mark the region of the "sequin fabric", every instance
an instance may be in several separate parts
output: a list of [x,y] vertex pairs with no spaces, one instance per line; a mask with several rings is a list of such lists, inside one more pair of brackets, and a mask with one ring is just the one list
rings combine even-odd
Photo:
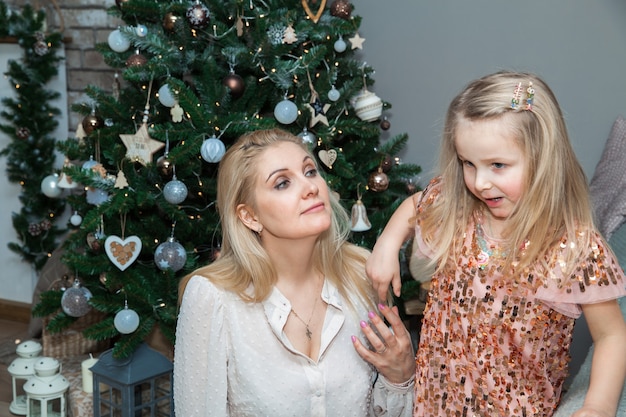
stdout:
[[[559,255],[570,243],[562,240],[561,246],[547,262],[551,272],[544,277],[530,271],[513,278],[504,274],[496,256],[487,262],[479,256],[485,251],[476,236],[477,224],[472,220],[464,233],[461,252],[454,261],[449,261],[446,269],[434,277],[423,321],[416,360],[417,367],[414,417],[459,416],[465,417],[480,416],[551,416],[559,401],[562,386],[567,374],[570,347],[575,318],[580,315],[580,304],[598,302],[618,298],[626,293],[623,271],[599,235],[595,234],[587,256],[569,277],[563,276]],[[428,208],[439,194],[441,183],[435,180],[425,189],[417,213]],[[426,246],[420,235],[418,223],[416,230],[418,253],[427,254]],[[489,245],[497,245],[497,241],[482,235]]]

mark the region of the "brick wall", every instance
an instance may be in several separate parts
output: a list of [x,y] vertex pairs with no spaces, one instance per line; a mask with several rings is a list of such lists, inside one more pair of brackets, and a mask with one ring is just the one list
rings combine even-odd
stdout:
[[106,42],[110,32],[123,23],[118,19],[108,14],[107,9],[115,4],[115,0],[50,0],[40,3],[24,0],[13,0],[4,2],[13,9],[19,9],[22,4],[30,4],[36,8],[43,7],[46,12],[49,30],[61,31],[66,40],[65,47],[66,61],[68,108],[68,132],[72,133],[83,117],[71,111],[69,107],[75,102],[90,101],[84,92],[87,85],[95,85],[107,91],[111,90],[115,72],[105,64],[100,54],[95,51],[95,43]]

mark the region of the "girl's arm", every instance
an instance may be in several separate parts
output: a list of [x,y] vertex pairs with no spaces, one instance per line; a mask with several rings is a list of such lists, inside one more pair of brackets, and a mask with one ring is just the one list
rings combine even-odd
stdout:
[[616,300],[599,303],[583,305],[582,307],[594,344],[589,388],[582,408],[573,414],[572,417],[615,417],[626,374],[626,325],[619,305]]
[[373,284],[374,289],[376,290],[381,301],[386,300],[389,284],[392,284],[393,291],[396,296],[400,296],[401,285],[399,261],[399,252],[404,242],[411,237],[414,232],[414,227],[409,220],[415,216],[416,201],[418,201],[420,193],[405,199],[393,214],[376,243],[366,263],[366,271]]

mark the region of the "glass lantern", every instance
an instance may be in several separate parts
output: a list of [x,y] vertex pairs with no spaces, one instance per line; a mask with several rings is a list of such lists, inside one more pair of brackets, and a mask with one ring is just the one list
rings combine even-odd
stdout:
[[26,395],[23,389],[23,383],[35,374],[34,365],[42,351],[42,345],[35,341],[26,341],[19,344],[16,349],[18,357],[11,363],[7,369],[12,379],[12,387],[13,399],[9,408],[12,413],[18,415],[27,415]]
[[144,343],[139,345],[130,357],[125,359],[117,359],[113,357],[111,349],[101,354],[98,361],[91,369],[93,376],[93,399],[94,417],[167,417],[174,416],[173,393],[173,363],[160,353],[152,349]]
[[24,389],[27,395],[27,417],[67,417],[67,410],[66,393],[70,385],[69,381],[60,374],[60,364],[58,360],[50,357],[41,357],[35,363],[35,375],[30,378],[24,385]]

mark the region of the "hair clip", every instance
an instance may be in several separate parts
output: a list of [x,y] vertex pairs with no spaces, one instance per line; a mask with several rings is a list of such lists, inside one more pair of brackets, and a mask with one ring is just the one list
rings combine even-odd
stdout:
[[511,109],[515,109],[519,106],[520,102],[522,86],[522,82],[519,82],[514,90],[513,96],[511,100]]
[[534,100],[534,95],[535,91],[533,87],[533,83],[531,82],[530,81],[526,90],[526,110],[532,111],[533,104]]

